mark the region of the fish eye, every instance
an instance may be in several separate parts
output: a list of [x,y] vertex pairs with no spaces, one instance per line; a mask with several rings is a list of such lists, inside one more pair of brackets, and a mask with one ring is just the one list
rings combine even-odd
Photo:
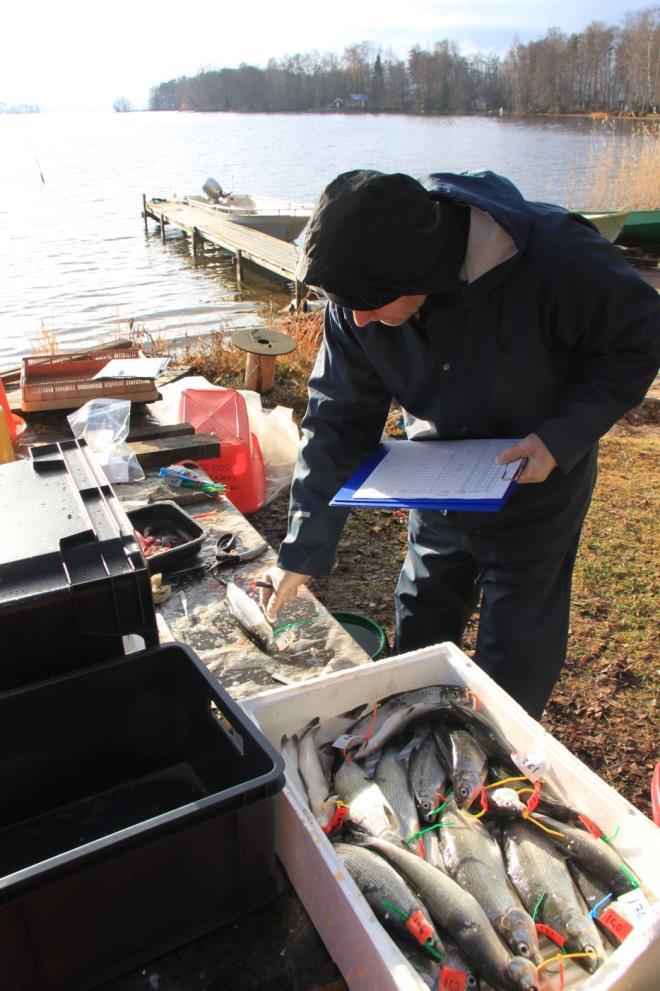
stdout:
[[520,956],[525,957],[530,957],[530,949],[529,945],[525,942],[520,941],[517,945],[517,951]]

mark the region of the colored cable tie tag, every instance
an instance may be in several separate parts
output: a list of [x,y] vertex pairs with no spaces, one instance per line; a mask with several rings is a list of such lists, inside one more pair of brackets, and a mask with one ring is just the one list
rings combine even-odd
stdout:
[[440,972],[438,983],[438,991],[465,991],[469,975],[466,971],[458,971],[445,965]]
[[336,802],[336,806],[335,811],[329,823],[324,827],[322,827],[324,832],[328,835],[341,829],[347,814],[349,810],[348,806],[340,802]]
[[533,792],[526,804],[527,811],[531,814],[535,811],[539,803],[541,796],[541,782],[535,782]]
[[511,754],[511,758],[516,767],[527,777],[533,782],[541,781],[547,775],[549,768],[549,762],[539,754],[531,753],[516,752]]
[[543,934],[553,942],[560,947],[564,947],[565,939],[563,936],[550,926],[544,923],[536,923],[536,927],[537,931]]
[[590,834],[597,839],[600,839],[604,834],[598,825],[586,815],[580,814],[578,818]]
[[423,946],[434,934],[433,927],[419,909],[409,917],[405,922],[405,926],[415,939]]
[[619,942],[623,942],[630,934],[633,930],[633,925],[625,919],[610,906],[598,917],[598,922],[608,930]]

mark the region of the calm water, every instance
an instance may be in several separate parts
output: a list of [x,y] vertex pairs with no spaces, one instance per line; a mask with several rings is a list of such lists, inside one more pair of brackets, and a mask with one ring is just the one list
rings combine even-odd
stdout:
[[55,332],[60,351],[84,347],[126,332],[131,319],[152,333],[179,340],[219,327],[234,329],[267,319],[271,307],[281,307],[291,298],[286,285],[250,272],[242,290],[237,289],[231,260],[216,252],[195,264],[184,238],[171,230],[164,246],[152,222],[146,237],[140,215],[141,195],[198,194],[205,179],[213,175],[224,188],[312,202],[325,184],[340,172],[357,167],[422,174],[430,171],[490,168],[510,177],[529,198],[586,203],[589,189],[589,162],[596,146],[621,140],[616,133],[585,121],[455,118],[421,118],[402,116],[180,114],[176,113],[78,113],[23,116],[0,115],[0,370],[16,365],[21,355],[30,353],[46,331]]

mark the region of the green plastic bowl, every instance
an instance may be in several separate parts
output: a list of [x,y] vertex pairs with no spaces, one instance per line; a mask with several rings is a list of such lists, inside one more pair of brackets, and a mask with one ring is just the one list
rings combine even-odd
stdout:
[[332,616],[341,624],[346,631],[369,655],[374,661],[388,656],[390,652],[389,644],[386,633],[378,623],[362,615],[343,611],[341,612],[333,612]]

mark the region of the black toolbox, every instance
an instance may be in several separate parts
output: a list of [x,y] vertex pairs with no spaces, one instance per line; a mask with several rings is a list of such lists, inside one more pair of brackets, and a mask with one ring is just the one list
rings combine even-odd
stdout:
[[158,643],[149,571],[131,523],[86,442],[74,440],[30,448],[31,459],[0,465],[0,518],[3,522],[0,543],[0,641],[4,646],[0,668],[1,691],[123,654],[123,635],[138,634],[149,647]]
[[248,717],[220,686],[189,647],[174,642],[0,694],[0,986],[8,991],[82,991],[272,900],[280,892],[281,878],[275,859],[275,797],[284,785],[283,760]]

